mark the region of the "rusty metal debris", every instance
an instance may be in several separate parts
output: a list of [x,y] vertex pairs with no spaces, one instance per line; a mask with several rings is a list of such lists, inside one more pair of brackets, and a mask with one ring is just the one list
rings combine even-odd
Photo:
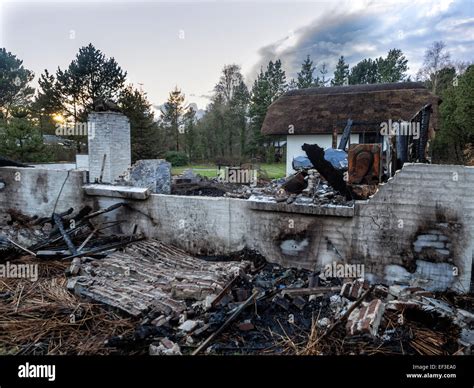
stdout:
[[348,157],[348,183],[358,185],[362,184],[369,185],[377,184],[381,182],[381,146],[378,144],[355,144],[350,146]]

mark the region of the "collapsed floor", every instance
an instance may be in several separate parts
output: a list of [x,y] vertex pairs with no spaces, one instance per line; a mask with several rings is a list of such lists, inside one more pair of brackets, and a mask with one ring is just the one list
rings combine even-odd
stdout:
[[[1,264],[37,264],[39,268],[38,281],[4,277],[0,281],[0,354],[288,354],[311,355],[348,354],[415,354],[438,355],[470,354],[474,338],[474,295],[457,295],[453,293],[431,293],[419,288],[377,285],[368,286],[363,280],[326,278],[321,274],[269,264],[256,252],[244,251],[225,257],[193,257],[179,249],[151,240],[120,242],[120,247],[102,251],[100,255],[58,259],[55,255],[40,257],[32,255],[45,250],[45,244],[39,243],[52,232],[45,222],[23,218],[16,213],[0,231],[36,252],[3,244]],[[89,236],[79,231],[71,239],[73,244]],[[88,240],[107,245],[109,240],[98,235]],[[55,241],[57,251],[64,252],[59,241]]]

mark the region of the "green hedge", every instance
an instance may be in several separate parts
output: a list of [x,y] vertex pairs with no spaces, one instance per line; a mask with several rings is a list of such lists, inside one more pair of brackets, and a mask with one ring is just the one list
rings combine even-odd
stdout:
[[189,162],[188,156],[184,152],[178,151],[168,151],[165,155],[165,159],[173,165],[171,166],[184,166],[188,164]]

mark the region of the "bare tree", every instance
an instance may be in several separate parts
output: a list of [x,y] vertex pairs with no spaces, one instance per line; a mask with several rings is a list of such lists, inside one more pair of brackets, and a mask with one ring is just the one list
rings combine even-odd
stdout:
[[465,72],[470,65],[472,65],[472,62],[467,61],[457,60],[458,61],[454,61],[452,65],[453,65],[456,71],[456,74],[459,76],[465,73]]
[[446,44],[442,41],[435,41],[425,52],[423,66],[418,72],[417,79],[430,81],[432,93],[436,92],[439,81],[440,70],[450,65],[450,53],[446,49]]

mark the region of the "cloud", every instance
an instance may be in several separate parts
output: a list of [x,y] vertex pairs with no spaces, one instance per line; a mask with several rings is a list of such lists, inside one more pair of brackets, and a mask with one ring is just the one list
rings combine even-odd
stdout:
[[474,43],[474,12],[471,0],[442,0],[436,1],[426,0],[376,1],[358,2],[346,7],[342,4],[337,8],[329,8],[318,18],[311,23],[264,47],[259,50],[260,59],[246,76],[251,83],[262,66],[264,69],[270,60],[281,59],[288,79],[295,77],[305,57],[309,55],[318,66],[325,62],[332,73],[339,57],[343,55],[351,67],[364,58],[374,58],[385,55],[391,48],[400,48],[409,60],[409,74],[414,75],[422,63],[425,50],[434,40],[444,40],[452,54],[458,56],[457,60],[473,61]]

